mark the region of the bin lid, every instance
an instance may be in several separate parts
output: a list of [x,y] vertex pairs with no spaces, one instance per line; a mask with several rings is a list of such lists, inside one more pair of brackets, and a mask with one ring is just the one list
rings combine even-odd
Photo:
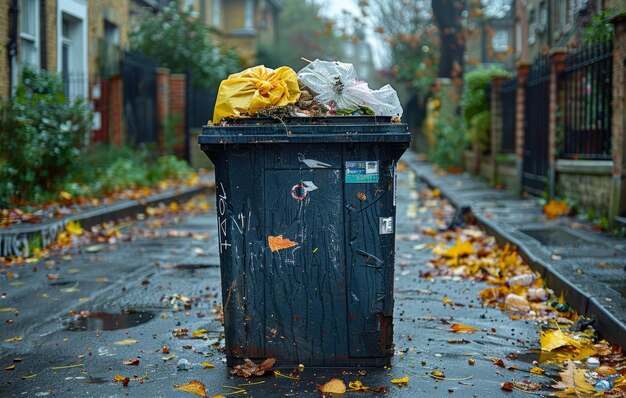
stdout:
[[411,135],[406,124],[400,123],[391,123],[391,117],[371,116],[331,116],[329,117],[291,117],[283,118],[279,121],[271,118],[241,118],[228,120],[229,125],[209,126],[204,126],[201,134],[198,138],[198,144],[235,144],[310,143],[370,142],[410,143]]

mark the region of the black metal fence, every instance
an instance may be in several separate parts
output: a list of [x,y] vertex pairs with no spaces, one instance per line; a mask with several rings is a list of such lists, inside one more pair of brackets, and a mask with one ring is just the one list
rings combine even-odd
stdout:
[[564,96],[563,123],[564,139],[561,157],[575,159],[611,159],[612,75],[612,42],[608,40],[580,48],[566,57],[566,66],[561,80]]
[[539,195],[546,190],[548,183],[548,170],[549,162],[548,158],[549,130],[549,96],[550,72],[547,55],[538,56],[530,69],[528,80],[526,84],[525,107],[524,145],[523,162],[522,189],[529,193]]
[[120,69],[123,81],[124,101],[124,111],[126,122],[127,139],[130,144],[157,143],[158,118],[157,111],[157,65],[134,53],[127,52],[122,56]]
[[516,110],[517,82],[517,77],[513,77],[505,82],[502,86],[500,94],[501,98],[502,113],[501,117],[502,123],[502,133],[500,145],[500,151],[504,153],[511,153],[515,151]]

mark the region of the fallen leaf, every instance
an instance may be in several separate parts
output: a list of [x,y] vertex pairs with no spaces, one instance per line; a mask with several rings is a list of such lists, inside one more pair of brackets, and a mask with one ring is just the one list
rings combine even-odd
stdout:
[[297,245],[298,243],[282,237],[282,234],[277,236],[268,236],[268,244],[272,252],[273,252],[289,248]]
[[182,391],[191,393],[202,397],[206,397],[206,387],[201,381],[197,380],[193,380],[188,383],[184,384],[174,384],[174,388]]
[[139,365],[140,361],[140,359],[136,357],[134,358],[130,358],[132,359],[125,360],[122,362],[124,365],[135,366]]
[[510,382],[504,382],[500,384],[500,386],[502,390],[510,392],[513,391],[513,384]]
[[258,365],[246,357],[244,360],[244,364],[238,365],[232,370],[230,372],[231,374],[244,377],[257,376],[261,376],[267,371],[271,369],[276,361],[276,358],[270,358],[266,359],[259,364]]
[[543,208],[544,213],[548,219],[552,219],[568,214],[570,210],[569,207],[565,201],[561,201],[552,199],[548,202]]
[[11,307],[3,307],[5,308],[0,308],[0,313],[5,312],[13,312],[17,310],[17,308]]
[[105,246],[100,244],[98,245],[93,245],[86,248],[85,251],[91,253],[97,252],[101,250],[101,249],[105,247]]
[[202,329],[192,332],[191,336],[194,337],[206,337],[208,331],[204,329]]
[[550,329],[545,331],[540,331],[540,343],[543,351],[549,352],[561,347],[566,346],[572,346],[576,348],[580,348],[580,343],[569,336],[560,329]]
[[467,325],[455,323],[451,325],[449,331],[452,332],[458,333],[465,334],[473,333],[480,330],[474,327]]
[[537,375],[541,375],[545,373],[545,370],[541,368],[537,367],[534,367],[530,369],[530,373],[537,374]]
[[343,381],[339,379],[333,378],[318,388],[320,392],[324,393],[335,394],[342,394],[346,392],[346,386]]
[[553,388],[566,391],[569,390],[573,391],[577,394],[592,394],[596,392],[594,386],[587,382],[585,378],[585,369],[577,369],[573,361],[568,361],[567,368],[562,372],[558,372],[562,380],[552,386]]
[[124,387],[127,387],[130,381],[130,378],[128,377],[123,376],[119,375],[115,375],[113,381],[116,382],[121,382]]
[[16,337],[4,339],[5,342],[18,342],[23,340],[23,338],[21,337],[17,337],[16,335]]
[[15,369],[15,365],[12,364],[7,366],[3,369],[7,371],[13,370]]
[[215,368],[215,366],[214,365],[207,362],[203,362],[205,361],[201,362],[202,365],[204,365],[205,369],[211,368]]
[[[401,386],[405,385],[409,382],[409,378],[410,377],[406,376],[402,378],[396,378],[391,380],[391,383]],[[432,373],[437,372],[437,370],[436,370]],[[445,377],[445,375],[444,375],[440,377]],[[440,373],[443,374],[443,372]]]
[[366,391],[370,389],[370,388],[362,384],[362,382],[357,380],[358,381],[350,382],[349,381],[348,387],[350,390],[355,391]]
[[445,257],[451,258],[455,258],[468,255],[475,253],[471,242],[467,241],[462,241],[461,238],[457,238],[456,244],[448,249],[441,254]]
[[66,226],[65,228],[68,233],[79,236],[83,234],[84,230],[83,229],[78,221],[69,221]]
[[114,344],[119,345],[127,345],[134,344],[138,343],[138,341],[133,339],[128,338],[128,339],[123,340],[115,342]]
[[175,355],[173,354],[170,355],[162,358],[164,362],[165,360],[166,362],[171,360],[175,358]]

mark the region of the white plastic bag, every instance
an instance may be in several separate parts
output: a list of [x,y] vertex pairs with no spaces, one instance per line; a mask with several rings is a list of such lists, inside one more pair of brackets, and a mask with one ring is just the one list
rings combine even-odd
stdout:
[[389,84],[378,90],[371,90],[366,82],[359,81],[353,65],[336,61],[324,61],[316,59],[297,73],[298,80],[318,94],[314,99],[326,104],[335,109],[354,109],[362,106],[370,108],[376,116],[384,116],[401,117],[403,112],[397,93]]

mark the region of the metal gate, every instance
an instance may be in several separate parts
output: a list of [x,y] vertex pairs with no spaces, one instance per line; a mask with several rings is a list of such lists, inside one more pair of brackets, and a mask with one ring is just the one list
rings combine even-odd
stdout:
[[612,78],[612,40],[607,40],[582,47],[566,57],[566,67],[564,72],[562,85],[564,89],[565,102],[564,111],[564,145],[562,157],[573,159],[611,159]]
[[517,81],[517,77],[513,77],[504,83],[501,89],[502,117],[502,137],[499,150],[504,153],[511,153],[515,152],[516,113]]
[[547,56],[543,55],[537,58],[531,67],[526,85],[524,139],[522,190],[535,195],[541,195],[548,187],[548,172],[549,164],[548,155],[549,133],[549,96],[550,74]]
[[121,62],[121,73],[123,81],[124,103],[127,142],[132,145],[157,142],[157,130],[158,126],[157,113],[157,83],[156,64],[147,60],[135,53],[125,52]]

